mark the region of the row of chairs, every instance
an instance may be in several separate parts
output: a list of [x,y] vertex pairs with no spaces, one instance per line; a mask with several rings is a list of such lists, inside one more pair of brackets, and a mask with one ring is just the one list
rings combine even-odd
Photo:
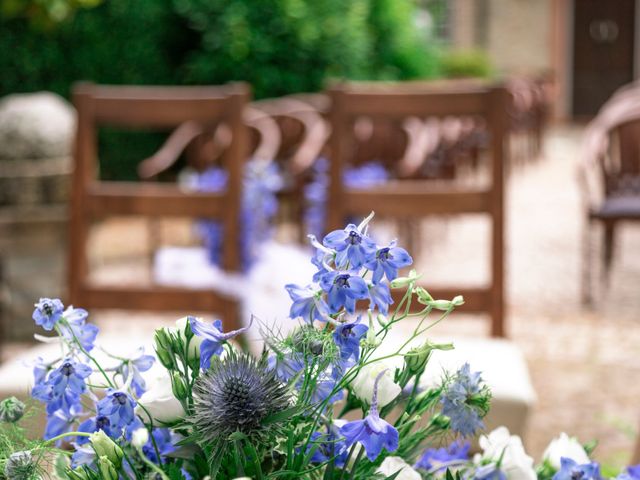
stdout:
[[[300,188],[315,158],[325,154],[330,160],[326,229],[340,228],[348,217],[367,215],[372,209],[380,215],[409,221],[429,215],[483,214],[491,219],[491,281],[482,288],[429,289],[438,297],[466,296],[465,311],[490,314],[492,336],[504,337],[504,173],[506,141],[510,124],[509,113],[513,98],[505,88],[491,85],[369,84],[346,83],[333,87],[327,94],[250,103],[250,88],[242,84],[214,87],[123,87],[82,84],[75,88],[73,98],[79,114],[72,196],[69,265],[69,296],[72,303],[95,309],[170,310],[217,312],[230,330],[239,327],[238,299],[226,293],[154,286],[137,287],[97,286],[90,281],[87,246],[90,224],[95,219],[115,215],[133,215],[154,218],[170,216],[220,219],[224,230],[222,268],[233,273],[240,269],[240,208],[243,165],[250,154],[287,158],[291,182],[282,194],[295,209],[301,207]],[[108,182],[98,179],[97,130],[104,126],[137,129],[175,129],[160,151],[140,164],[139,173],[146,182]],[[422,164],[414,159],[425,153],[425,145],[433,151],[445,149],[450,156],[470,151],[487,160],[491,180],[488,185],[464,187],[452,182],[436,182],[419,171]],[[229,173],[226,189],[222,193],[188,192],[172,183],[152,181],[172,164],[184,149],[191,164],[201,168],[217,159]],[[367,190],[348,188],[343,181],[343,172],[347,165],[369,157],[377,142],[388,149],[387,162],[399,172],[394,180]],[[428,138],[438,120],[439,139]],[[458,133],[446,135],[446,124]]]

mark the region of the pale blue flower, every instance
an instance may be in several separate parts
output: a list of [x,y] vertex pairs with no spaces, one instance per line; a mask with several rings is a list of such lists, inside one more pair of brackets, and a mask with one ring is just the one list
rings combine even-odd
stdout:
[[561,469],[553,476],[553,480],[601,480],[600,469],[598,463],[594,462],[583,464],[579,464],[570,458],[562,457],[561,460]]
[[344,230],[335,230],[323,238],[323,245],[336,251],[335,264],[340,269],[348,267],[352,269],[357,269],[369,261],[375,256],[376,248],[375,242],[363,233],[353,224],[349,224]]
[[351,272],[343,271],[332,271],[323,275],[320,283],[323,290],[328,293],[328,303],[331,313],[338,313],[343,306],[350,313],[355,313],[356,300],[369,298],[369,292],[366,281],[358,275]]
[[208,324],[194,317],[188,317],[192,332],[203,340],[200,346],[200,365],[202,369],[209,369],[213,355],[219,355],[223,350],[223,344],[227,341],[243,333],[249,329],[251,325],[232,331],[226,333],[222,332],[222,323],[219,319],[210,324]]
[[36,324],[48,331],[53,330],[54,326],[63,316],[64,306],[59,299],[40,298],[39,302],[35,306],[32,317]]

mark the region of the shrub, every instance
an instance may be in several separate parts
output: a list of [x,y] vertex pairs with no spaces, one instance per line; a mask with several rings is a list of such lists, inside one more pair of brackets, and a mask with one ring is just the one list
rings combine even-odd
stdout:
[[489,59],[486,53],[478,50],[470,50],[472,51],[448,52],[442,59],[442,71],[445,76],[451,78],[473,77],[478,78],[488,78],[494,73]]

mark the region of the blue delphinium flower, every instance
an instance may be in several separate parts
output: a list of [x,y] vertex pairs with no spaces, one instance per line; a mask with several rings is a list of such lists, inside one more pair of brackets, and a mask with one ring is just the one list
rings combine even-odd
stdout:
[[[168,428],[154,428],[152,432],[152,436],[142,448],[144,455],[151,461],[157,464],[164,463],[166,456],[176,451],[176,447],[175,444],[179,441],[179,437]],[[159,453],[161,457],[157,457]]]
[[136,405],[136,401],[127,393],[119,390],[108,389],[106,396],[97,403],[98,417],[107,417],[111,428],[121,429],[125,427],[135,420],[134,409]]
[[83,412],[79,406],[73,406],[68,413],[63,410],[59,410],[48,416],[44,434],[43,436],[44,440],[48,440],[70,431],[71,431],[74,425],[78,420],[79,415]]
[[[92,433],[102,431],[110,437],[113,438],[119,438],[122,434],[122,428],[112,423],[110,417],[103,415],[97,415],[86,420],[79,425],[78,430],[79,432]],[[79,444],[85,444],[90,440],[86,437],[78,437],[77,442]]]
[[356,274],[345,271],[331,271],[322,276],[320,284],[323,290],[328,293],[328,305],[332,313],[338,313],[343,306],[350,314],[355,312],[356,299],[365,299],[369,297],[369,293],[366,281]]
[[358,317],[355,322],[343,323],[337,326],[333,334],[334,341],[340,349],[341,356],[342,360],[347,360],[351,358],[356,362],[359,360],[360,354],[360,340],[368,332],[368,326],[360,323],[362,317]]
[[453,430],[466,437],[474,435],[477,430],[484,428],[484,425],[480,417],[477,407],[471,404],[470,400],[481,391],[481,376],[480,372],[471,373],[469,364],[465,363],[458,371],[452,381],[446,388],[441,397],[442,409],[442,413],[450,418],[450,425]]
[[88,352],[92,350],[99,330],[97,326],[85,323],[89,313],[83,309],[70,307],[65,310],[64,315],[65,323],[60,325],[60,330],[64,338],[69,342],[79,342],[83,349]]
[[389,246],[377,249],[375,255],[364,265],[373,272],[372,279],[373,283],[378,284],[385,274],[389,281],[394,280],[398,275],[398,269],[411,265],[413,260],[406,250],[396,246],[396,242],[394,239]]
[[[337,381],[329,375],[321,375],[316,380],[316,385],[313,391],[311,402],[315,404],[319,404],[329,398],[327,409],[334,403],[342,399],[344,395],[342,390],[332,393],[337,383]],[[298,387],[302,389],[303,380],[302,377],[298,383]]]
[[311,437],[311,441],[307,448],[307,454],[311,451],[312,447],[316,446],[310,461],[317,464],[328,462],[333,459],[335,466],[339,468],[344,466],[348,456],[348,449],[344,440],[339,434],[336,428],[331,427],[328,433],[314,432]]
[[598,463],[594,462],[583,464],[579,464],[570,458],[562,457],[561,460],[561,469],[553,476],[553,480],[601,480],[600,469]]
[[336,251],[335,263],[338,268],[345,268],[348,266],[353,269],[357,269],[370,260],[375,255],[376,249],[375,242],[358,229],[355,224],[350,224],[343,230],[335,230],[323,238],[323,245]]
[[223,344],[227,341],[241,334],[250,328],[251,324],[245,327],[232,331],[226,333],[222,332],[222,323],[219,319],[210,324],[208,324],[194,317],[189,317],[189,321],[193,334],[203,339],[200,348],[200,365],[202,369],[208,369],[211,364],[211,359],[213,355],[219,355],[223,350]]
[[32,390],[32,396],[38,400],[47,404],[46,410],[48,415],[51,415],[57,411],[62,410],[67,413],[71,412],[72,407],[79,405],[81,396],[87,389],[85,379],[91,375],[92,369],[88,366],[70,359],[65,359],[60,366],[49,374],[46,380],[34,386]]
[[615,480],[640,480],[640,465],[636,465],[634,466],[630,466],[626,468],[625,472],[621,473]]
[[[71,458],[71,468],[76,468],[82,466],[90,466],[94,464],[96,458],[96,454],[94,449],[90,446],[83,446],[79,444],[74,444],[74,452]],[[88,441],[84,443],[88,443]]]
[[132,376],[131,385],[137,396],[141,396],[146,391],[146,383],[140,372],[146,372],[152,367],[155,361],[155,357],[151,355],[145,355],[143,347],[139,348],[135,357],[122,363],[118,368],[118,371],[126,382],[130,375]]
[[379,380],[386,371],[382,371],[377,377],[374,384],[374,390],[370,409],[368,414],[364,419],[348,422],[340,428],[340,433],[344,436],[347,448],[359,441],[365,449],[367,457],[370,461],[374,461],[378,456],[383,448],[390,452],[394,451],[398,448],[399,436],[398,431],[391,425],[379,416],[377,405],[377,396]]
[[302,287],[293,284],[289,284],[284,287],[293,301],[290,310],[290,318],[294,319],[300,317],[305,321],[312,323],[315,320],[326,321],[329,314],[329,308],[322,296],[322,290],[317,290],[310,286]]
[[48,331],[53,330],[54,326],[63,316],[64,306],[62,302],[58,299],[40,298],[39,302],[35,304],[35,308],[32,317],[36,324]]
[[479,466],[473,474],[473,480],[507,480],[506,474],[500,469],[498,465],[492,463],[487,465]]
[[299,375],[304,369],[305,364],[300,355],[292,354],[294,353],[282,356],[271,355],[268,359],[268,368],[271,370],[275,370],[277,376],[284,382],[288,382],[297,375]]
[[369,285],[369,289],[370,303],[369,307],[372,311],[377,307],[381,314],[388,315],[389,305],[393,304],[393,300],[390,291],[389,287],[386,283],[380,282],[376,284],[374,283]]
[[469,460],[470,442],[455,441],[445,448],[430,448],[425,451],[413,467],[427,470],[445,470],[452,462]]

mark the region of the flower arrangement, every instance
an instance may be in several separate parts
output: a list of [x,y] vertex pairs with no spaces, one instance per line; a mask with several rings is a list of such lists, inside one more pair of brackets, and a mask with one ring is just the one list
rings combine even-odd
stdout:
[[[372,215],[359,224],[329,233],[321,242],[311,237],[317,271],[309,285],[286,285],[291,301],[290,318],[300,323],[286,336],[273,326],[259,324],[265,346],[261,355],[254,358],[231,340],[252,326],[225,333],[221,322],[208,323],[192,316],[179,319],[174,328],[159,328],[155,334],[155,357],[141,350],[129,358],[113,356],[115,366],[107,367],[95,357],[98,328],[86,322],[86,310],[64,306],[60,300],[43,298],[36,304],[32,319],[61,345],[61,356],[53,362],[35,361],[32,397],[42,403],[48,419],[43,439],[29,440],[20,424],[26,406],[13,397],[0,403],[0,478],[15,480],[54,478],[73,480],[159,479],[163,480],[218,479],[431,479],[588,480],[601,478],[599,468],[576,441],[563,435],[550,446],[541,465],[536,470],[518,438],[501,428],[480,439],[481,452],[471,457],[468,439],[484,428],[483,418],[489,410],[490,393],[479,374],[465,365],[434,384],[422,378],[433,351],[452,349],[451,344],[434,344],[425,337],[429,329],[463,303],[462,297],[438,301],[416,283],[419,277],[415,271],[399,278],[399,269],[412,265],[411,255],[395,243],[379,246],[367,233]],[[411,316],[414,327],[402,345],[389,345],[389,331]],[[148,384],[147,374],[155,367],[164,372],[164,381]],[[639,479],[637,467],[619,475],[619,480]],[[405,290],[402,299],[394,306],[390,292],[390,288]],[[441,312],[437,318],[429,320],[434,311]],[[416,301],[422,309],[411,308]]]

